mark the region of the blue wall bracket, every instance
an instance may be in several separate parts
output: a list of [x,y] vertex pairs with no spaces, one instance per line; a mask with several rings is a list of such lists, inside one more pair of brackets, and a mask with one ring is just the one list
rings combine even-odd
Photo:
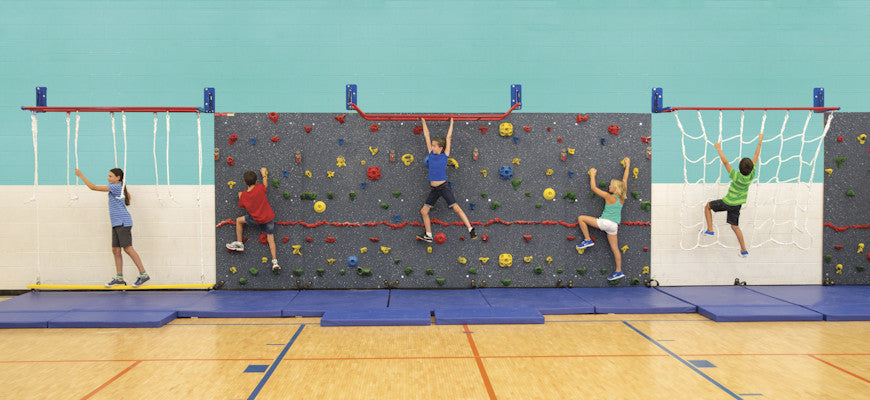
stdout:
[[519,84],[512,84],[511,87],[511,107],[519,103],[520,105],[515,109],[518,110],[522,109],[522,86]]
[[201,110],[206,113],[215,113],[215,89],[206,87],[204,90],[204,101],[203,106]]
[[357,104],[357,84],[346,84],[346,110],[352,110],[351,104]]
[[670,107],[663,107],[663,92],[662,88],[652,88],[651,103],[651,109],[652,113],[660,113],[672,110]]
[[36,87],[36,106],[39,107],[46,107],[47,105],[47,87]]
[[824,88],[814,88],[813,93],[814,96],[813,107],[825,107],[824,90]]

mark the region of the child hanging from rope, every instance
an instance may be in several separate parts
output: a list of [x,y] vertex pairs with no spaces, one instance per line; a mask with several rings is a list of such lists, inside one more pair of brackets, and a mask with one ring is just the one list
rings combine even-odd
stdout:
[[721,149],[721,143],[717,142],[713,145],[717,150],[721,161],[728,172],[731,182],[725,198],[708,202],[705,206],[706,229],[703,233],[707,235],[714,235],[711,210],[716,212],[727,211],[726,222],[731,225],[740,245],[740,257],[747,257],[749,253],[745,246],[743,234],[738,225],[741,207],[746,201],[749,188],[756,175],[756,171],[754,167],[758,160],[764,135],[762,131],[758,137],[758,144],[753,159],[743,158],[739,165],[739,172],[733,169]]
[[79,169],[75,169],[75,174],[86,184],[89,189],[96,191],[108,192],[108,204],[112,229],[112,247],[116,268],[116,276],[104,286],[111,287],[117,285],[126,285],[123,276],[123,262],[122,249],[128,254],[135,264],[139,271],[139,275],[132,287],[137,288],[150,279],[143,266],[140,256],[132,245],[132,219],[126,207],[130,204],[130,196],[123,182],[124,171],[115,167],[108,172],[108,185],[95,185],[87,179]]
[[446,138],[439,138],[432,140],[425,119],[421,118],[426,146],[429,151],[428,162],[428,177],[430,189],[426,202],[420,211],[422,216],[425,228],[425,234],[416,235],[416,239],[428,242],[433,242],[432,230],[429,211],[436,203],[439,197],[443,197],[448,204],[458,215],[468,230],[471,239],[477,239],[477,234],[462,209],[457,203],[447,180],[446,170],[451,147],[451,139],[453,131],[453,118],[450,119],[450,124]]
[[276,246],[274,237],[275,225],[275,215],[266,196],[268,181],[268,170],[263,166],[260,170],[263,179],[262,184],[257,184],[257,177],[255,171],[248,171],[244,173],[243,178],[247,186],[247,190],[238,193],[239,199],[238,206],[246,210],[246,215],[238,217],[236,221],[236,241],[226,244],[227,249],[235,251],[244,251],[242,240],[243,229],[245,224],[258,224],[266,234],[272,258],[272,270],[280,270],[276,255]]
[[595,244],[591,239],[588,227],[592,226],[605,232],[615,260],[615,271],[607,278],[610,282],[623,278],[621,253],[618,244],[618,228],[621,221],[621,211],[626,198],[628,177],[630,166],[630,160],[627,156],[622,162],[625,168],[622,180],[615,179],[611,180],[608,193],[599,189],[596,183],[597,170],[593,167],[589,170],[591,190],[606,201],[601,217],[597,218],[585,215],[578,216],[578,224],[584,236],[584,240],[575,247],[579,250],[590,247]]

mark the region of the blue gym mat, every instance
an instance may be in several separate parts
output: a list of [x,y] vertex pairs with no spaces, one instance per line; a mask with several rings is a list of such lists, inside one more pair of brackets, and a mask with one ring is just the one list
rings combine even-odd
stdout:
[[440,290],[436,289],[422,290],[390,290],[389,307],[404,308],[424,308],[429,309],[432,314],[436,308],[458,308],[489,307],[489,305],[478,289],[448,289]]
[[295,291],[212,291],[199,300],[190,305],[178,308],[178,317],[186,317],[227,318],[270,317],[281,317],[283,308],[287,306],[299,293]]
[[715,321],[783,321],[806,320],[821,320],[821,315],[803,307],[755,292],[742,286],[708,286],[704,287],[660,287],[656,289],[690,303],[697,305],[699,313]]
[[825,315],[825,319],[831,321],[845,321],[870,320],[870,286],[816,286],[758,286],[748,287],[750,290],[795,304],[800,305]]
[[594,306],[586,301],[571,294],[568,289],[561,288],[485,288],[479,289],[485,300],[493,307],[526,307],[535,309],[542,314],[590,314],[595,312]]
[[[0,303],[0,312],[9,311],[67,311],[77,308],[84,307],[95,302],[102,302],[102,299],[116,299],[120,292],[107,292],[103,293],[85,292],[60,293],[46,292],[29,292],[1,302]],[[94,297],[96,296],[106,296],[104,297]]]
[[545,320],[542,314],[533,308],[525,307],[480,307],[476,308],[439,308],[435,310],[435,324],[444,325],[481,324],[543,324]]
[[423,308],[385,308],[351,309],[334,309],[324,312],[320,324],[325,327],[332,326],[385,326],[430,325],[431,321],[430,310]]
[[326,311],[335,310],[362,309],[375,309],[387,307],[390,294],[388,290],[306,290],[299,293],[282,311],[282,316],[319,317],[323,316]]
[[144,311],[140,310],[132,311],[85,311],[76,310],[66,312],[48,321],[48,328],[128,328],[151,327],[161,327],[176,318],[176,312],[167,310],[161,311]]
[[177,292],[130,292],[115,291],[111,292],[68,292],[64,293],[46,292],[31,292],[20,295],[0,303],[0,312],[11,311],[55,311],[86,310],[98,311],[107,310],[174,310],[180,307],[192,304],[206,296],[208,292]]
[[573,288],[568,290],[573,294],[595,306],[595,313],[638,314],[661,313],[694,313],[698,310],[696,306],[650,288],[642,287],[609,287],[607,288]]
[[27,311],[13,312],[0,312],[0,328],[48,328],[48,321],[67,312],[65,311]]

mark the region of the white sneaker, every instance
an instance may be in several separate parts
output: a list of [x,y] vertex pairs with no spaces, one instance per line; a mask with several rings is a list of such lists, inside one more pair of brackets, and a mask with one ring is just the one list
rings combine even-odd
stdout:
[[280,270],[281,268],[278,263],[277,259],[272,259],[272,270],[275,271]]
[[235,251],[244,251],[244,246],[243,242],[235,241],[230,243],[226,244],[227,249]]

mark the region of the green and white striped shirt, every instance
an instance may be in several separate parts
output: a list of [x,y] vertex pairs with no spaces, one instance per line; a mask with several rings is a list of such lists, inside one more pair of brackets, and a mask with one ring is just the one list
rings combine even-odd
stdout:
[[726,205],[734,206],[746,203],[749,187],[755,177],[755,169],[753,166],[753,169],[748,176],[741,174],[738,168],[733,168],[729,174],[729,176],[732,180],[726,195],[722,200]]

